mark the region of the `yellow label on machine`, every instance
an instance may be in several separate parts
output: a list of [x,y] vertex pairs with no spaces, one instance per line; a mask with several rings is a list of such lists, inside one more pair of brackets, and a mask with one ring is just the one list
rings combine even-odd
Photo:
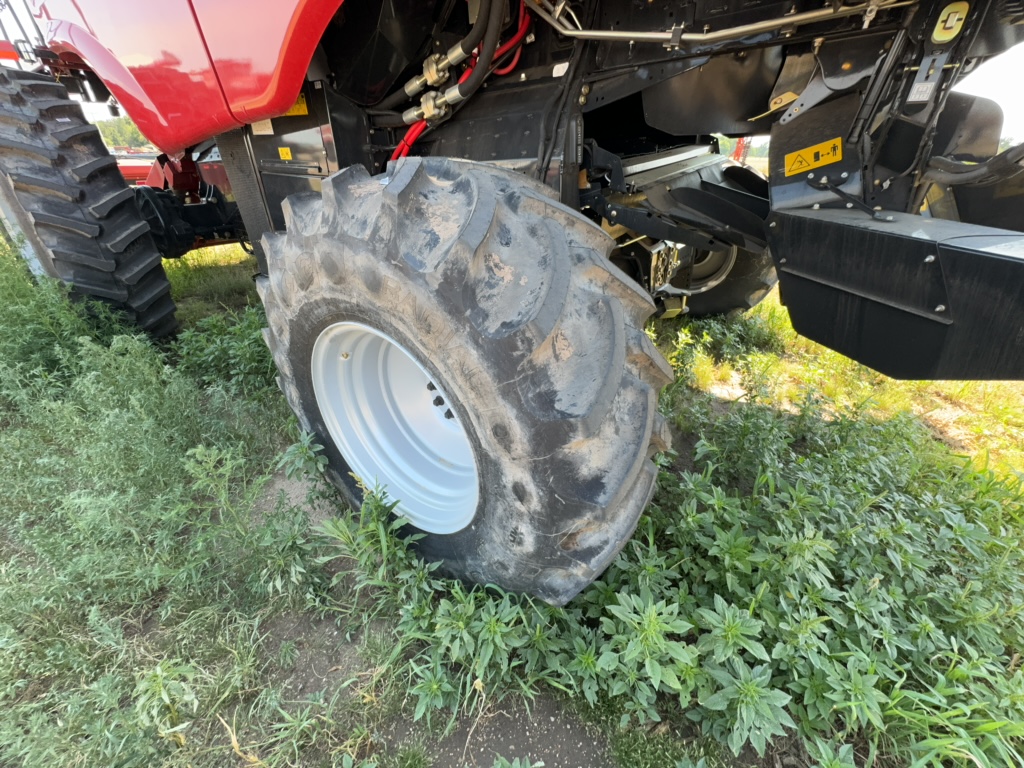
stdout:
[[957,37],[961,31],[969,9],[969,3],[960,1],[951,3],[944,8],[933,31],[932,42],[939,44],[948,43]]
[[293,159],[291,149],[288,147],[280,147],[278,150],[280,160],[286,161],[290,161]]
[[300,93],[296,102],[283,116],[302,116],[310,114],[304,94]]
[[837,138],[814,145],[798,151],[790,153],[785,156],[785,177],[796,175],[820,167],[842,161],[842,138]]

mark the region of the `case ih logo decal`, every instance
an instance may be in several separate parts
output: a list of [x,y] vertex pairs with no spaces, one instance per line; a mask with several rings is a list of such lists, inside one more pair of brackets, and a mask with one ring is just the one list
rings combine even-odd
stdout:
[[969,7],[968,2],[954,2],[944,8],[934,29],[932,36],[932,42],[938,44],[945,44],[956,38],[962,29]]

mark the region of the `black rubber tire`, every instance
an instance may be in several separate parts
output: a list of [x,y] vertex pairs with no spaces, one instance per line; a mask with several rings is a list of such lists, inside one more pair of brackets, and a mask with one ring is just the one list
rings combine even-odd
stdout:
[[752,308],[767,296],[777,282],[777,276],[769,249],[758,252],[740,250],[734,265],[722,283],[707,291],[690,296],[687,303],[689,316],[696,317],[725,314],[738,311],[744,312]]
[[371,178],[361,166],[347,169],[325,181],[322,195],[294,195],[285,202],[287,233],[264,236],[270,276],[257,281],[268,316],[267,340],[279,370],[281,387],[302,425],[326,446],[330,478],[358,505],[361,493],[325,427],[311,381],[311,350],[321,330],[339,320],[354,320],[381,330],[413,352],[447,396],[472,445],[480,481],[478,506],[471,525],[453,534],[428,534],[416,545],[427,559],[440,561],[447,575],[533,594],[561,606],[599,576],[630,537],[654,490],[656,471],[650,456],[667,447],[668,431],[657,409],[658,392],[671,378],[671,370],[643,331],[654,303],[606,259],[614,243],[596,225],[552,199],[550,190],[522,175],[481,164],[441,158],[408,158],[388,167],[388,175]]
[[160,338],[177,330],[174,305],[160,255],[137,208],[133,192],[124,179],[102,141],[97,128],[86,121],[80,105],[69,98],[66,88],[47,75],[0,67],[0,210],[13,236],[25,236],[23,255],[34,269],[71,285],[74,293],[103,300],[123,310],[141,328]]

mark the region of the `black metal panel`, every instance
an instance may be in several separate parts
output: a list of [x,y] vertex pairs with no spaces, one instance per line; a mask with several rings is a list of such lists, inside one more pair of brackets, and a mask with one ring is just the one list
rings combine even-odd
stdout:
[[997,183],[983,186],[960,186],[952,188],[952,193],[956,201],[957,211],[962,221],[988,226],[1019,231],[1024,231],[1024,174],[1019,174],[1011,178],[1003,180]]
[[361,0],[344,4],[326,31],[324,49],[328,54],[338,91],[359,104],[372,104],[381,100],[411,67],[421,61],[429,51],[430,35],[433,28],[436,3],[428,0]]
[[671,61],[666,61],[633,67],[624,72],[613,76],[603,75],[588,82],[591,91],[587,96],[583,111],[587,113],[608,105],[641,91],[655,84],[704,65],[710,60],[707,56]]
[[[826,205],[843,204],[835,194],[808,184],[825,176],[849,194],[858,195],[862,192],[861,170],[862,166],[858,147],[844,142],[860,105],[859,95],[854,93],[821,104],[786,124],[776,123],[772,128],[769,155],[771,198],[773,209],[804,207],[814,204]],[[806,172],[795,172],[792,155],[805,149],[837,138],[843,141],[842,159],[834,163],[820,166]],[[790,160],[787,168],[787,156]]]
[[320,193],[323,176],[299,175],[262,171],[261,176],[262,183],[268,201],[270,205],[270,217],[273,230],[282,231],[286,229],[283,212],[282,203],[289,195],[301,193]]
[[776,80],[782,67],[783,57],[781,47],[748,50],[716,57],[703,66],[680,74],[643,91],[644,116],[648,125],[674,135],[688,135],[718,133],[731,134],[748,134],[766,131],[769,123],[763,121],[753,122],[749,119],[765,112]]
[[938,119],[933,149],[934,155],[953,156],[959,159],[980,162],[997,155],[1003,124],[1003,111],[997,103],[989,99],[956,92],[950,94]]
[[768,236],[779,274],[782,296],[797,332],[892,377],[908,379],[1024,379],[1024,238],[1019,233],[905,214],[894,214],[892,222],[878,222],[858,211],[820,210],[773,212]]
[[373,172],[379,170],[383,160],[374,165],[374,159],[369,150],[369,129],[366,113],[322,82],[305,83],[302,93],[306,113],[281,116],[269,121],[272,133],[262,133],[269,128],[266,124],[247,127],[248,140],[259,177],[270,223],[273,229],[285,229],[281,204],[288,195],[300,192],[319,191],[321,180],[330,174],[354,164],[362,164]]
[[226,172],[246,230],[248,240],[252,245],[261,272],[266,274],[267,268],[266,257],[262,248],[261,239],[263,234],[272,228],[259,180],[247,142],[247,138],[243,128],[217,136],[217,143]]
[[445,123],[417,142],[417,154],[457,157],[485,162],[508,160],[530,162],[537,157],[542,136],[542,122],[547,118],[550,124],[548,106],[559,92],[562,84],[557,80],[548,79],[510,89],[506,87],[489,87],[480,91],[459,110],[456,118]]

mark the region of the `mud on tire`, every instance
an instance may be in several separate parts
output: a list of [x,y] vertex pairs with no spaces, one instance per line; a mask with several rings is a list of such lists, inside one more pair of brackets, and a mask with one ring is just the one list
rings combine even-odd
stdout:
[[601,574],[628,539],[653,492],[656,473],[650,456],[666,447],[667,431],[657,408],[657,392],[671,379],[671,370],[642,330],[653,302],[607,261],[612,241],[587,219],[552,200],[548,189],[517,174],[481,164],[438,158],[409,158],[389,167],[389,175],[371,178],[362,167],[349,168],[325,181],[322,195],[291,196],[285,204],[287,233],[264,236],[270,276],[257,281],[268,315],[267,340],[278,367],[282,389],[303,426],[326,446],[331,479],[358,505],[361,493],[327,428],[312,382],[311,355],[321,331],[339,322],[357,322],[376,329],[404,347],[445,393],[471,444],[479,485],[478,503],[469,525],[451,534],[428,533],[417,545],[427,559],[441,560],[448,575],[536,595],[554,604],[563,604]]
[[80,105],[69,98],[66,88],[47,75],[0,67],[0,211],[13,234],[25,235],[23,254],[33,271],[60,279],[80,295],[101,299],[125,311],[140,327],[157,337],[176,331],[175,308],[159,254],[135,203],[133,190],[129,188],[101,140],[98,129],[86,121]]

